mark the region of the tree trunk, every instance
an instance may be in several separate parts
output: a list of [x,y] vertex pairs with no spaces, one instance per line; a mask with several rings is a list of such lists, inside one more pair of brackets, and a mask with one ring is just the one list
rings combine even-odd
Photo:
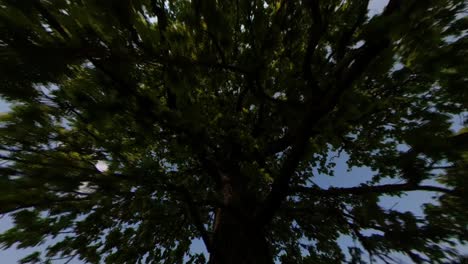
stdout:
[[256,226],[253,216],[253,204],[255,204],[253,197],[247,196],[243,190],[241,180],[237,177],[229,177],[226,175],[221,175],[221,192],[223,195],[225,208],[218,208],[216,213],[212,239],[211,241],[210,264],[273,264],[272,256],[262,227]]
[[269,250],[269,246],[262,230],[247,222],[242,219],[235,213],[228,209],[219,209],[216,218],[216,224],[212,241],[212,252],[210,256],[209,264],[273,264],[272,256]]

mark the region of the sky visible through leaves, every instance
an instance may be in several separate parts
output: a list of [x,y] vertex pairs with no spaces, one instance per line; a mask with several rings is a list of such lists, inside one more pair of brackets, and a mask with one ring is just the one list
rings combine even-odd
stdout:
[[[322,175],[314,179],[316,184],[323,188],[332,186],[337,187],[350,187],[358,185],[370,179],[373,172],[368,168],[354,168],[349,172],[346,163],[347,157],[344,153],[333,159],[336,164],[334,177],[326,176]],[[404,199],[387,197],[380,201],[381,206],[401,211],[411,211],[416,215],[422,215],[421,204],[430,202],[434,193],[428,192],[410,192]],[[32,248],[24,250],[19,250],[12,248],[5,250],[0,250],[0,263],[15,263],[24,256],[47,246],[47,242],[38,248]],[[371,0],[369,6],[370,15],[380,13],[388,1],[386,0]],[[0,219],[0,233],[11,227],[11,222],[7,215]],[[197,252],[204,251],[204,247],[201,241],[195,241],[192,245],[192,250]],[[342,237],[341,241],[341,245],[345,248],[353,245],[352,239],[347,237]],[[461,128],[461,117],[454,117],[453,129],[456,131]],[[0,113],[8,111],[9,107],[0,97]],[[459,247],[460,253],[464,254],[468,254],[468,246]],[[404,257],[399,255],[394,257],[401,259],[401,263],[409,263],[410,261]],[[80,264],[84,262],[78,260],[73,260],[68,264]],[[106,164],[97,164],[100,168],[104,168]],[[56,263],[63,263],[63,261],[57,261]],[[333,157],[333,153],[331,153],[330,157]]]

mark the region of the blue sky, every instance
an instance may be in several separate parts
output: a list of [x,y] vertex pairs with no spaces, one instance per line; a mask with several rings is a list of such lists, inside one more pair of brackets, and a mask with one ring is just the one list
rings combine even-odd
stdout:
[[[371,178],[372,174],[371,170],[367,168],[355,168],[349,172],[347,171],[346,160],[346,155],[343,155],[334,161],[337,163],[335,177],[323,176],[318,177],[314,180],[319,186],[326,187],[332,186],[341,187],[346,187],[355,186],[360,183],[362,183]],[[390,207],[402,211],[411,211],[418,215],[422,214],[421,207],[422,204],[432,201],[432,197],[435,193],[425,192],[411,192],[403,199],[390,198],[388,197],[381,200],[381,205],[385,207]],[[0,251],[0,262],[8,264],[15,263],[21,258],[35,250],[31,249],[25,250],[11,249]],[[380,13],[389,0],[374,0],[370,2],[369,9],[372,14]],[[0,233],[11,227],[11,220],[7,217],[3,217],[0,221]],[[194,251],[203,251],[204,247],[200,241],[194,243],[193,248]],[[0,100],[0,113],[8,111],[8,105],[4,102]],[[352,245],[350,238],[342,238],[341,243],[345,246]],[[408,259],[401,256],[396,256],[402,259],[402,263],[411,263]],[[82,264],[77,259],[70,262],[70,264]],[[464,253],[468,253],[467,247],[461,248]],[[46,247],[41,245],[38,250],[44,249]]]

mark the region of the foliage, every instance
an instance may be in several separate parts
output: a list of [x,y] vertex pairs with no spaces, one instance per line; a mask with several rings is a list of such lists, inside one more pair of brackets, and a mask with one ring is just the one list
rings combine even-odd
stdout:
[[[350,263],[365,263],[361,257],[366,255],[388,261],[392,252],[407,254],[415,263],[427,261],[439,263],[455,258],[454,244],[468,240],[467,131],[452,134],[451,118],[467,111],[468,48],[466,5],[465,0],[390,0],[382,14],[368,16],[368,0],[290,1],[199,0],[185,1],[131,0],[108,1],[88,0],[0,0],[0,96],[13,104],[11,111],[0,116],[0,213],[12,215],[15,226],[0,236],[2,246],[32,247],[49,238],[56,238],[43,254],[35,253],[24,259],[24,263],[48,262],[56,258],[75,256],[88,263],[205,263],[205,256],[189,252],[192,239],[202,239],[212,256],[226,253],[222,241],[234,240],[235,231],[228,233],[220,226],[238,221],[219,220],[227,217],[240,219],[263,235],[272,258],[285,263],[342,263],[347,260],[337,241],[343,235],[350,235],[360,246],[350,248]],[[334,165],[328,159],[333,153],[346,153],[349,157],[348,166],[368,166],[376,173],[371,181],[355,187],[323,189],[313,183],[316,178],[334,174]],[[424,216],[380,207],[379,201],[384,195],[399,196],[411,191],[427,191],[435,193],[438,203],[424,205]],[[99,161],[108,163],[108,170],[98,170],[94,165]],[[210,263],[222,263],[213,256]]]

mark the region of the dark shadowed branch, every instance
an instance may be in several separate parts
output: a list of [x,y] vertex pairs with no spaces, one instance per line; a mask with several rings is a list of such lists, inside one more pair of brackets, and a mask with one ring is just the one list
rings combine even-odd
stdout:
[[300,186],[292,188],[290,192],[296,194],[300,193],[309,195],[316,196],[316,195],[325,197],[330,196],[348,195],[352,195],[379,194],[388,194],[411,191],[424,191],[439,192],[447,194],[455,195],[457,192],[454,190],[442,187],[425,185],[414,185],[406,183],[402,184],[393,184],[377,185],[373,186],[369,185],[363,185],[358,187],[342,188],[336,188],[322,189],[314,187],[304,187]]

